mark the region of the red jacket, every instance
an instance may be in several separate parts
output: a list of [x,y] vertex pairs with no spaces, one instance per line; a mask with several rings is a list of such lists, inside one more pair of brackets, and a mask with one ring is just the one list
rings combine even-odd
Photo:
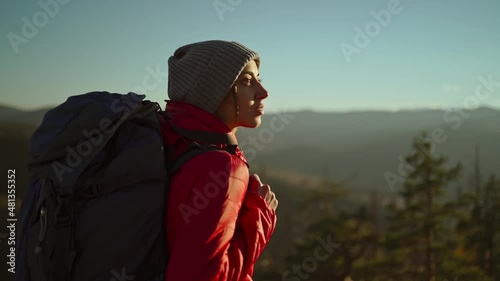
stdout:
[[[259,195],[248,192],[249,173],[243,153],[238,147],[236,156],[224,151],[212,151],[196,156],[184,164],[171,178],[168,198],[166,224],[167,232],[167,245],[170,257],[166,272],[167,281],[252,280],[254,264],[268,242],[275,228],[276,222],[276,214]],[[230,133],[229,128],[214,115],[186,103],[168,101],[166,109],[172,118],[174,124],[181,128],[224,133]],[[161,123],[166,147],[174,147],[175,155],[179,155],[188,146],[164,119]]]

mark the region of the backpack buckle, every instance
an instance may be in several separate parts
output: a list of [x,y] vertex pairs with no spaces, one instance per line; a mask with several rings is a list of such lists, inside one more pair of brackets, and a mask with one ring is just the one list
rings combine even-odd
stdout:
[[101,193],[99,186],[95,183],[91,183],[87,185],[80,191],[77,191],[76,196],[77,199],[91,199],[99,196]]
[[57,204],[55,214],[55,221],[57,225],[70,225],[73,219],[73,197],[70,193],[66,195],[61,195],[57,197]]
[[92,183],[90,187],[91,188],[92,196],[92,197],[96,197],[100,195],[100,191],[99,187],[96,183]]

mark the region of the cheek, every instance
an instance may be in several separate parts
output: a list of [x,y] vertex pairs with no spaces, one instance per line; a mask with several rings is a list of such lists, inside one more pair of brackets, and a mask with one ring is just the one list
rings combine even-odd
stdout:
[[238,104],[240,108],[240,110],[245,109],[249,109],[255,104],[254,95],[253,91],[252,91],[249,89],[245,89],[239,93],[238,100]]

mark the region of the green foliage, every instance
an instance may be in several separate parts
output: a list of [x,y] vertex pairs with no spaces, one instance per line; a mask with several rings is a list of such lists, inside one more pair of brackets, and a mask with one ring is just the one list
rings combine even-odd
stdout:
[[[449,245],[446,233],[445,224],[453,211],[452,204],[445,204],[442,197],[445,193],[445,188],[452,181],[457,179],[461,170],[460,162],[451,168],[446,167],[448,160],[444,157],[438,157],[433,154],[432,143],[428,141],[426,133],[424,133],[414,139],[412,149],[405,159],[409,166],[410,170],[405,180],[403,188],[399,193],[403,200],[403,206],[399,207],[391,205],[389,215],[391,223],[388,232],[385,237],[384,243],[390,263],[396,268],[394,277],[402,277],[406,280],[416,279],[434,281],[438,276],[437,265],[450,258]],[[407,263],[410,259],[413,263]]]
[[461,247],[468,251],[467,258],[464,259],[466,264],[477,264],[482,271],[495,280],[500,280],[500,214],[498,213],[500,209],[500,180],[493,175],[491,175],[486,183],[477,183],[475,190],[462,193],[459,199],[463,204],[462,212],[458,219],[457,232],[461,239]]

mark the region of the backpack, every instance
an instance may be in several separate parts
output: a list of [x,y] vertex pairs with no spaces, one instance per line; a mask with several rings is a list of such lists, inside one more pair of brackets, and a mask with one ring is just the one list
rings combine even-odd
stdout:
[[[166,164],[167,150],[164,146],[158,118],[170,119],[157,103],[145,100],[145,96],[129,93],[125,95],[106,92],[91,92],[86,94],[69,97],[67,101],[47,112],[41,124],[34,133],[30,141],[31,160],[28,164],[31,180],[20,210],[20,224],[16,244],[16,281],[89,281],[164,280],[164,273],[168,260],[166,245],[165,212],[169,177],[188,160],[201,153],[221,148],[213,145],[201,145],[195,142],[171,165]],[[192,131],[174,127],[184,136],[213,143],[227,143],[229,152],[234,154],[236,142],[231,135]]]

